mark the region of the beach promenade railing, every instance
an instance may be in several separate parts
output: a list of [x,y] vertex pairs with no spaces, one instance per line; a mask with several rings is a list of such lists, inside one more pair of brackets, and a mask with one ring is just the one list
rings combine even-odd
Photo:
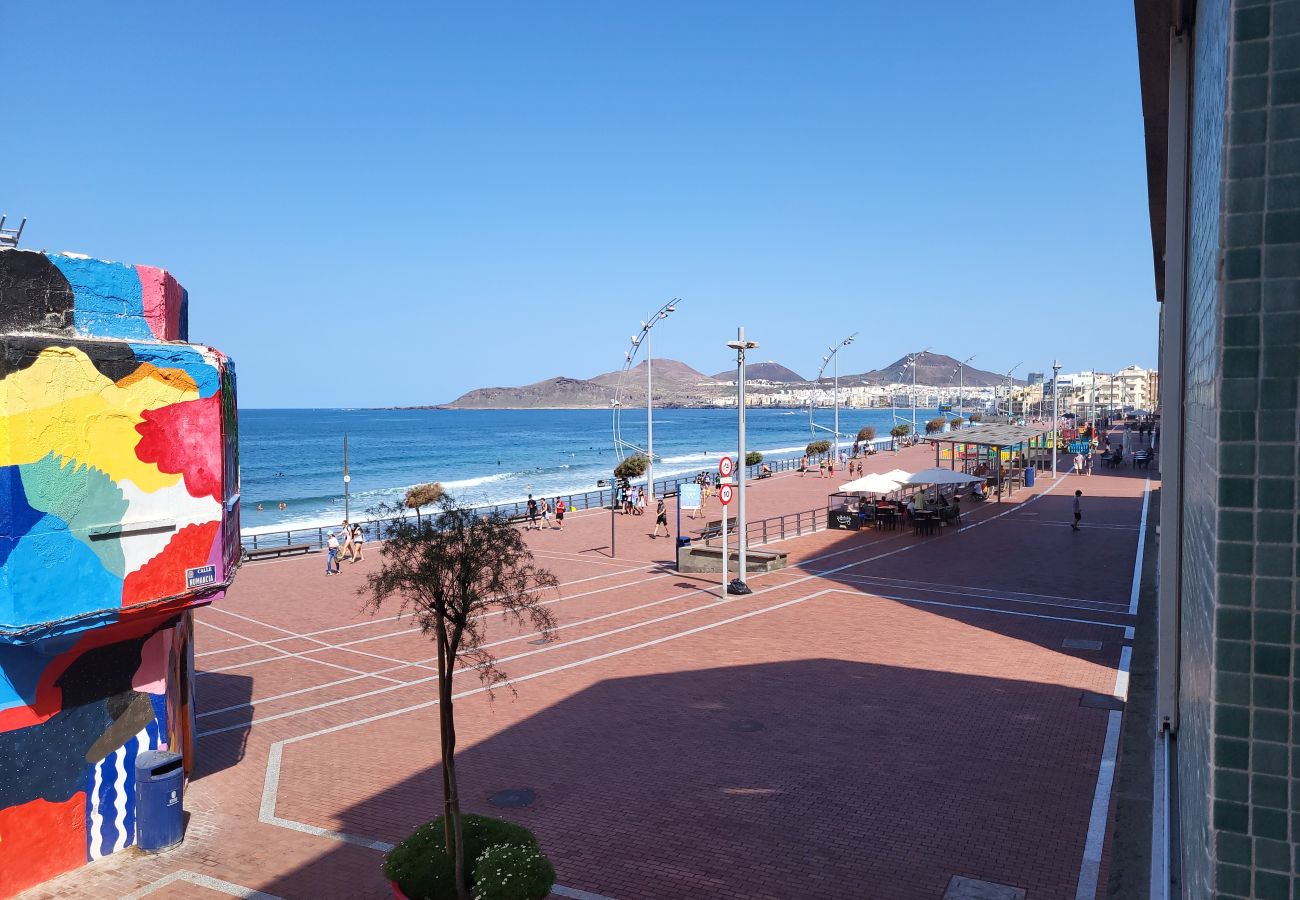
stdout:
[[[248,549],[263,549],[307,545],[317,550],[325,546],[329,532],[337,529],[340,525],[302,527],[282,530],[241,533],[241,544]],[[559,495],[569,510],[609,509],[618,488],[605,487],[589,491]],[[758,480],[765,466],[773,473],[799,470],[801,456],[785,459],[764,460],[761,464],[746,467],[746,478],[751,481]],[[512,518],[523,518],[528,512],[525,500],[474,507],[475,511],[483,514],[500,513]],[[690,474],[655,480],[656,496],[673,497],[677,495],[682,484],[694,483],[696,475]],[[389,518],[368,518],[355,521],[360,525],[367,540],[377,540]],[[891,439],[872,441],[869,447],[876,452],[890,450],[894,444]],[[816,468],[820,460],[829,458],[829,454],[807,457],[811,467]],[[416,511],[417,518],[437,513]]]

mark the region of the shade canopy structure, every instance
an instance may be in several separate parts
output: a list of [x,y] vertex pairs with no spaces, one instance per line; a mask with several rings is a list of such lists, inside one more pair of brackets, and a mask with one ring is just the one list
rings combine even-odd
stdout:
[[914,485],[958,485],[983,482],[983,477],[971,475],[955,470],[936,467],[916,472],[908,479],[907,484]]
[[1014,475],[1017,479],[1023,468],[1038,462],[1044,464],[1056,454],[1057,435],[1052,425],[981,424],[954,431],[921,437],[935,446],[935,467],[939,468],[942,445],[946,445],[951,470],[956,470],[959,458],[964,468],[977,464],[988,465],[993,469],[998,501],[1002,501],[1004,474]]
[[885,494],[898,490],[901,485],[900,481],[878,473],[872,473],[842,485],[838,488],[840,493],[852,493]]
[[888,472],[884,473],[884,477],[894,480],[900,483],[906,483],[911,476],[912,473],[896,468]]

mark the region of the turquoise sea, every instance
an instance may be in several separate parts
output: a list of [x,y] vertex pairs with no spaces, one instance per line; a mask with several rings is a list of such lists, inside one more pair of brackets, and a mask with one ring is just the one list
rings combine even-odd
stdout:
[[[608,477],[616,463],[609,410],[287,410],[249,409],[240,411],[240,434],[242,521],[245,532],[339,523],[343,512],[343,441],[348,437],[351,511],[355,520],[381,503],[399,501],[409,486],[438,480],[461,502],[481,504],[520,500],[530,492],[551,496],[596,489],[597,480]],[[737,440],[735,409],[661,409],[654,414],[655,479],[713,469],[724,452],[734,456]],[[747,410],[747,446],[773,459],[798,457],[811,439],[808,410],[759,408]],[[840,432],[852,436],[864,425],[874,425],[882,439],[896,420],[891,409],[840,409]],[[622,438],[645,447],[645,412],[624,410]],[[817,410],[817,424],[830,428],[832,409]],[[936,410],[917,410],[918,424],[938,414]],[[897,421],[911,422],[911,409],[899,409]],[[818,431],[816,439],[829,438],[829,432]]]

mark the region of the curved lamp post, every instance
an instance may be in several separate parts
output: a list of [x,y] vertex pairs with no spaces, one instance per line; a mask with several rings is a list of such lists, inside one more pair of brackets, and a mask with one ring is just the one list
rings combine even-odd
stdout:
[[[846,347],[853,343],[858,333],[855,332],[838,343],[829,347],[826,355],[822,358],[817,377],[817,384],[821,383],[826,365],[832,365],[833,371],[833,380],[834,426],[833,430],[834,454],[833,458],[838,462],[839,456],[839,420],[838,375],[837,356],[838,350]],[[815,422],[815,401],[810,400],[810,431],[815,437],[816,429],[829,430]]]
[[[641,324],[640,331],[630,338],[630,347],[625,353],[625,361],[616,396],[613,402],[613,436],[616,454],[621,461],[626,448],[644,454],[648,460],[646,472],[647,487],[650,501],[654,502],[655,494],[653,475],[653,406],[652,355],[651,336],[654,326],[674,312],[681,299],[673,298]],[[634,362],[636,355],[643,343],[646,347],[647,389],[646,403],[647,419],[647,444],[644,450],[633,443],[623,440],[621,433],[621,397],[625,382]]]

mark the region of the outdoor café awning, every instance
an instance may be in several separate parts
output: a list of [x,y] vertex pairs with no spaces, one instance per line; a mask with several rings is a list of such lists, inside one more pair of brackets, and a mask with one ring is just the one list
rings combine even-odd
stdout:
[[995,447],[1010,447],[1037,439],[1050,432],[1050,427],[1045,425],[1025,426],[992,424],[994,425],[979,425],[940,434],[924,436],[921,439],[937,444],[945,443]]
[[890,493],[897,490],[901,485],[898,481],[885,475],[877,473],[872,473],[842,485],[838,488],[840,493],[857,493],[880,494]]

